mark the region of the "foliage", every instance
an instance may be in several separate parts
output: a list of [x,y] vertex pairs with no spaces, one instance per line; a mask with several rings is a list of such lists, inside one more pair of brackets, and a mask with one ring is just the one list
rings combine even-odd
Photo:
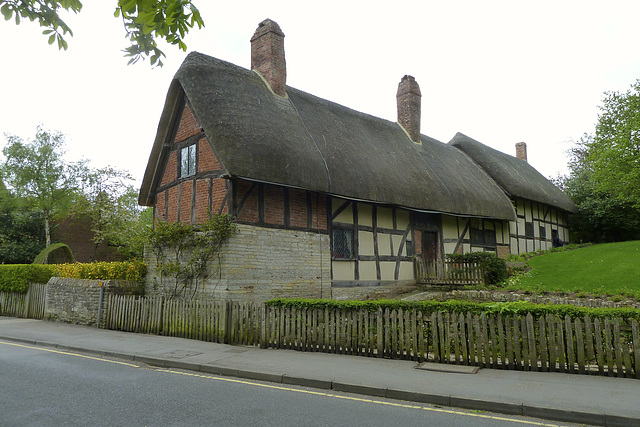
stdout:
[[[195,26],[202,28],[204,23],[197,8],[192,4],[191,0],[162,0],[158,1],[138,0],[118,0],[114,15],[122,19],[127,38],[131,44],[125,51],[125,56],[131,58],[129,63],[134,63],[141,59],[149,57],[152,65],[163,66],[160,58],[166,56],[156,45],[156,38],[163,39],[170,44],[178,46],[181,50],[186,51],[186,45],[183,40],[188,31]],[[78,13],[82,11],[82,3],[78,0],[0,0],[0,10],[6,21],[15,18],[16,24],[20,24],[22,17],[37,22],[40,26],[46,29],[42,32],[48,37],[49,44],[57,43],[59,49],[65,50],[69,47],[64,35],[73,36],[72,29],[60,18],[60,13],[64,10],[71,12]]]
[[606,92],[603,102],[593,138],[588,143],[588,152],[587,159],[593,169],[593,180],[598,190],[613,195],[621,202],[633,205],[636,209],[640,209],[640,80],[637,80],[626,93],[614,92]]
[[527,261],[531,269],[527,274],[519,277],[517,281],[513,281],[506,289],[539,292],[569,292],[582,293],[586,292],[596,295],[613,295],[620,294],[640,298],[640,241],[623,242],[600,244],[573,250],[551,251],[544,255],[533,257]]
[[45,247],[51,243],[50,220],[55,213],[59,213],[65,210],[78,186],[78,179],[86,169],[83,163],[68,163],[63,160],[65,138],[62,133],[55,131],[47,131],[38,126],[35,138],[26,143],[18,136],[4,134],[8,144],[2,149],[6,160],[0,167],[0,171],[5,182],[17,197],[29,207],[42,213],[44,219]]
[[146,264],[138,260],[133,261],[115,262],[73,263],[56,265],[54,270],[57,277],[83,279],[104,280],[122,280],[139,282],[143,282],[147,269]]
[[202,224],[193,226],[180,222],[171,223],[167,222],[159,222],[150,234],[149,245],[156,257],[157,267],[161,280],[168,279],[173,280],[173,285],[170,291],[170,297],[179,296],[190,290],[193,297],[197,290],[199,280],[203,285],[208,277],[208,264],[219,252],[222,246],[236,231],[235,222],[227,215],[213,215],[209,220]]
[[28,264],[20,264],[18,265],[0,265],[0,292],[9,292],[26,293],[30,282],[37,283],[47,283],[50,278],[54,276],[54,266],[50,265]]
[[594,164],[589,160],[594,140],[593,135],[585,135],[570,151],[569,176],[560,179],[560,185],[576,204],[579,209],[579,213],[569,215],[569,222],[572,242],[592,242],[596,243],[640,239],[640,209],[630,202],[620,198],[618,194],[601,187],[594,173]]
[[91,220],[91,229],[93,233],[94,250],[91,259],[93,259],[100,244],[107,243],[111,246],[115,246],[125,259],[142,259],[144,244],[152,225],[152,217],[149,213],[149,209],[142,209],[137,202],[137,190],[129,183],[133,179],[129,173],[110,167],[98,169],[91,169],[87,171],[82,180],[82,193],[77,199],[72,210],[72,215],[87,215]]
[[60,264],[55,265],[51,264],[0,265],[0,292],[11,292],[26,293],[30,282],[37,283],[47,283],[51,277],[58,277],[82,279],[107,280],[121,280],[142,282],[146,274],[146,265],[140,261],[130,261],[128,262],[112,262]]
[[463,262],[470,262],[478,264],[484,270],[484,283],[487,285],[495,285],[505,280],[508,275],[507,266],[505,260],[498,257],[495,253],[489,252],[471,252],[463,254],[446,254],[447,260]]
[[326,309],[363,310],[375,311],[379,309],[386,310],[415,310],[427,315],[439,312],[447,312],[459,314],[488,314],[517,315],[522,316],[530,313],[536,318],[549,314],[561,317],[568,315],[572,318],[581,318],[588,315],[592,318],[612,318],[635,319],[640,320],[640,310],[629,308],[596,308],[580,307],[569,305],[549,305],[533,304],[525,301],[497,303],[479,303],[453,300],[447,301],[408,301],[388,300],[366,301],[343,301],[316,299],[276,299],[265,302],[266,306]]
[[34,258],[45,246],[45,240],[43,222],[43,218],[41,213],[29,210],[19,205],[19,201],[6,189],[0,179],[0,264],[27,264],[32,262]]
[[73,254],[70,248],[66,244],[62,243],[55,243],[42,250],[35,258],[33,262],[35,264],[58,264],[62,263],[75,262]]

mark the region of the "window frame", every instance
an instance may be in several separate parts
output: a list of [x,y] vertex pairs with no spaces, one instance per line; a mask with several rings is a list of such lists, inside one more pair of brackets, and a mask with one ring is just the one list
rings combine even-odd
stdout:
[[[331,253],[332,260],[356,260],[355,236],[355,232],[353,228],[345,227],[334,227],[332,228]],[[340,241],[345,242],[345,248],[337,248],[336,245]],[[348,235],[340,239],[335,236],[340,233]],[[343,256],[340,254],[349,252],[348,256]]]
[[[186,178],[195,175],[197,171],[197,144],[190,144],[180,149],[179,176],[181,178]],[[186,171],[184,170],[186,165]]]

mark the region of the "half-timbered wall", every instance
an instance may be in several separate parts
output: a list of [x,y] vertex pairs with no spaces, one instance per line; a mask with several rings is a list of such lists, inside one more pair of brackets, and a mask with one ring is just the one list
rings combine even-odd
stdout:
[[497,253],[500,256],[506,256],[509,252],[509,227],[506,221],[479,218],[471,218],[459,217],[448,215],[442,215],[444,242],[444,253],[465,253],[479,251],[488,251]]
[[386,283],[400,283],[414,281],[412,256],[413,252],[411,220],[410,212],[399,208],[382,206],[337,198],[331,198],[332,271],[333,287],[376,286]]
[[204,133],[197,124],[189,106],[185,105],[175,135],[172,146],[163,170],[160,185],[155,190],[155,200],[154,213],[156,221],[183,222],[191,224],[198,224],[207,220],[212,213],[224,214],[229,213],[229,206],[227,194],[228,180],[221,177],[226,173],[215,155]]
[[513,201],[517,216],[517,220],[510,222],[510,237],[511,253],[516,254],[541,250],[552,249],[552,234],[555,229],[558,233],[559,239],[564,242],[569,242],[569,233],[566,216],[565,212],[554,207],[540,203],[524,199],[517,198]]

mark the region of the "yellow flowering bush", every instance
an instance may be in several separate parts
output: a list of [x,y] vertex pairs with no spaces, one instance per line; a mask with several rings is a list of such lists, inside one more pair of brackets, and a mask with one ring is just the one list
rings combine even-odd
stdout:
[[55,266],[55,271],[54,276],[66,278],[88,279],[99,280],[121,280],[141,282],[146,274],[147,267],[146,264],[140,261],[134,260],[135,261],[113,262],[77,263],[69,264],[60,264]]

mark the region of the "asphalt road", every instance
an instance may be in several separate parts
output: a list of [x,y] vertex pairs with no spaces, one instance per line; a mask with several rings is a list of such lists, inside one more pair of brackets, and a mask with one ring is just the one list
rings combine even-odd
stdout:
[[131,363],[41,347],[11,343],[0,343],[0,426],[217,426],[397,426],[483,426],[560,425],[543,420],[461,410],[290,386],[285,386],[182,371],[159,369]]

